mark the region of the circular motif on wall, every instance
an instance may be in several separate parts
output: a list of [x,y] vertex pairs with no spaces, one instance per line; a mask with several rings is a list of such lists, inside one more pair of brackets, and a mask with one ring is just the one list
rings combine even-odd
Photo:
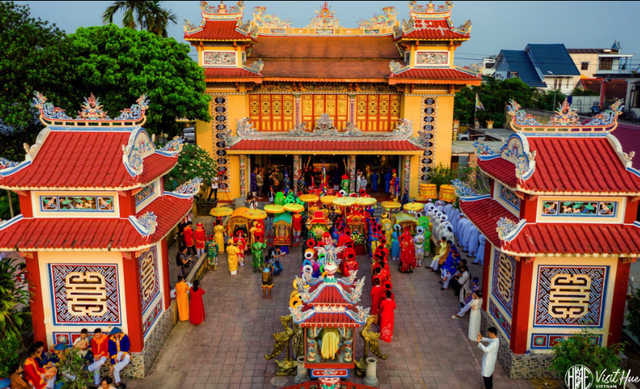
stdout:
[[224,149],[220,149],[216,151],[217,155],[222,157],[227,155],[226,151]]
[[222,115],[217,115],[215,118],[215,120],[221,122],[226,120],[226,116]]
[[225,141],[218,141],[220,142],[216,142],[216,147],[221,148],[225,148],[226,144]]
[[215,103],[219,104],[223,104],[227,101],[226,100],[224,97],[220,96],[219,96],[215,98]]
[[225,165],[227,162],[226,158],[218,158],[217,162],[219,166],[218,169],[220,171],[224,171],[225,169],[225,167],[219,165]]
[[431,98],[427,98],[425,102],[426,102],[427,105],[433,105],[435,103],[435,99]]
[[218,113],[224,113],[226,110],[224,106],[218,106],[216,107],[215,108],[215,112]]
[[[222,123],[216,125],[216,130],[221,131],[227,130],[226,129],[226,125]],[[219,133],[218,135],[220,135]]]
[[425,124],[423,127],[423,130],[430,132],[433,131],[433,125],[429,124]]
[[426,114],[430,115],[434,113],[435,111],[433,107],[426,107],[424,110],[425,114]]

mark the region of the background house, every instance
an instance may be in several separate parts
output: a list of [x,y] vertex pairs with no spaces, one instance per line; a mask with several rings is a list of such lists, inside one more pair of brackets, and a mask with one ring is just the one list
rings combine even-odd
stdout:
[[501,50],[496,61],[494,77],[501,79],[518,78],[530,86],[546,90],[558,89],[565,94],[570,94],[575,85],[574,77],[579,77],[580,73],[564,44],[528,44],[524,50]]

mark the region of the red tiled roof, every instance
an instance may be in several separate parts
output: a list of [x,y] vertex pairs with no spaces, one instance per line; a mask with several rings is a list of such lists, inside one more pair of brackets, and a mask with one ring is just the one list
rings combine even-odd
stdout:
[[496,230],[498,220],[503,217],[506,217],[518,224],[519,220],[516,216],[495,200],[488,198],[483,200],[471,201],[460,201],[460,209],[466,216],[480,231],[494,246],[500,247],[501,243]]
[[0,250],[13,250],[17,248],[21,250],[50,249],[104,250],[109,248],[113,250],[130,250],[148,247],[162,239],[191,210],[193,200],[181,199],[167,194],[156,199],[142,210],[138,215],[151,211],[157,216],[157,223],[156,232],[148,238],[142,237],[127,218],[25,218],[3,229],[0,234]]
[[625,170],[621,161],[606,137],[578,137],[572,138],[550,137],[527,137],[531,151],[537,151],[535,172],[528,180],[520,183],[521,189],[538,192],[606,193],[640,193],[640,178]]
[[478,160],[478,166],[489,175],[511,188],[516,188],[517,182],[517,178],[515,172],[515,165],[511,162],[500,157],[489,160]]
[[298,59],[355,59],[359,60],[376,59],[386,59],[388,70],[388,62],[392,59],[398,60],[402,58],[395,45],[391,36],[343,37],[317,36],[260,36],[251,54],[251,58],[260,58],[264,59],[275,58]]
[[442,69],[437,68],[431,69],[413,68],[397,74],[390,74],[388,79],[401,78],[423,79],[436,80],[476,80],[479,82],[482,80],[477,77],[462,71],[455,69],[446,68]]
[[153,154],[144,158],[142,175],[137,180],[130,176],[125,167],[122,159],[123,153],[122,146],[127,144],[131,133],[127,131],[120,132],[94,131],[60,131],[52,130],[46,139],[31,165],[25,167],[13,174],[0,178],[0,187],[20,189],[59,188],[126,188],[148,183],[171,170],[177,162],[177,158]]
[[241,33],[236,30],[237,24],[236,20],[232,20],[228,21],[207,21],[203,29],[197,32],[189,34],[185,32],[184,39],[190,41],[199,41],[216,40],[225,41],[248,40],[252,39],[250,35]]
[[408,33],[404,33],[401,37],[396,38],[396,40],[412,39],[427,40],[448,40],[452,39],[467,40],[470,38],[470,34],[464,34],[453,31],[446,20],[425,20],[415,19],[415,30]]
[[242,68],[204,68],[205,81],[207,81],[211,78],[261,78],[262,76],[260,75]]
[[322,313],[316,313],[305,321],[300,323],[300,327],[314,327],[318,326],[327,327],[357,327],[361,325],[352,319],[347,314],[343,313]]
[[309,151],[348,151],[352,152],[365,151],[418,151],[423,149],[407,140],[361,140],[355,141],[327,140],[270,140],[266,139],[254,140],[245,139],[240,141],[228,149],[233,150],[240,150],[244,151],[263,150],[281,151],[286,150]]
[[503,244],[502,249],[514,254],[579,254],[588,255],[595,254],[636,255],[640,254],[640,228],[633,226],[629,226],[605,224],[570,224],[548,223],[539,223],[532,225],[526,225],[513,241]]
[[389,59],[331,59],[323,60],[319,59],[309,60],[299,59],[277,60],[265,59],[262,73],[266,80],[316,79],[314,81],[321,81],[324,79],[342,79],[346,81],[352,80],[377,79],[381,82],[386,82],[385,78],[389,73]]
[[[326,285],[320,292],[313,301],[311,301],[307,304],[314,305],[352,305],[343,298],[338,289],[343,285],[338,286]],[[310,288],[309,292],[312,293],[318,286],[324,284],[318,284]],[[344,289],[350,290],[351,288],[347,286],[344,286]]]

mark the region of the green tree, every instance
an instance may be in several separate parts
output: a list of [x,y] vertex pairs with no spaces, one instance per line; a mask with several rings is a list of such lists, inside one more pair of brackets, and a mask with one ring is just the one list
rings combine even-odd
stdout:
[[83,97],[92,93],[99,98],[106,111],[115,117],[121,109],[128,107],[142,94],[146,93],[150,101],[145,128],[151,133],[168,133],[171,137],[178,134],[181,127],[174,119],[184,117],[206,121],[210,121],[209,108],[210,96],[203,94],[206,87],[203,70],[189,56],[190,49],[188,45],[179,43],[173,38],[162,38],[150,32],[118,27],[110,24],[105,26],[80,28],[73,34],[69,35],[69,54],[74,71],[74,77],[68,81],[73,85],[74,94],[73,98],[79,107]]
[[167,28],[170,23],[177,24],[177,15],[171,10],[167,10],[161,7],[161,1],[148,1],[118,0],[108,7],[102,15],[103,22],[108,23],[113,23],[113,19],[116,13],[121,12],[123,13],[122,23],[124,27],[135,29],[139,27],[163,37],[167,37]]
[[92,383],[93,378],[91,373],[85,368],[86,359],[81,355],[77,349],[73,348],[69,348],[61,354],[59,363],[56,364],[59,374],[60,379],[63,383],[65,389],[84,389],[90,386]]
[[[560,103],[564,102],[566,95],[559,90],[551,90],[549,91],[540,91],[537,93],[533,107],[541,110],[550,111],[556,111]],[[521,104],[521,106],[526,107],[525,105]],[[555,100],[555,106],[553,105]]]
[[574,88],[571,94],[573,96],[599,96],[599,93],[588,89],[586,89],[576,88],[578,87]]
[[15,275],[17,272],[16,259],[5,259],[0,261],[0,339],[10,338],[15,339],[21,339],[21,331],[25,328],[30,316],[30,312],[25,308],[29,306],[29,292],[16,282]]
[[12,2],[0,2],[0,66],[0,84],[2,88],[0,95],[0,156],[15,161],[24,161],[24,152],[23,143],[32,144],[42,126],[37,117],[33,102],[33,92],[37,90],[56,102],[61,108],[70,108],[68,97],[71,89],[70,85],[65,82],[71,72],[65,42],[65,33],[53,24],[31,17],[30,7],[26,5],[17,5]]
[[180,185],[198,176],[203,179],[203,184],[202,189],[208,198],[211,181],[217,174],[217,165],[215,161],[206,150],[197,145],[185,144],[181,152],[178,157],[178,162],[175,168],[166,175],[164,181],[165,190],[172,191]]
[[7,377],[14,372],[11,370],[13,365],[20,362],[20,358],[19,351],[20,343],[17,339],[13,338],[6,338],[4,339],[0,339],[0,377]]

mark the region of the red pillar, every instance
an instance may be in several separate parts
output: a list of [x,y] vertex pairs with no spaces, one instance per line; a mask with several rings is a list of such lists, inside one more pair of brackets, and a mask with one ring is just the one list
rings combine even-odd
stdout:
[[632,199],[628,198],[627,204],[626,207],[626,211],[623,219],[625,224],[633,224],[636,219],[637,214],[640,201],[630,201]]
[[516,354],[524,354],[526,351],[527,342],[529,334],[528,332],[529,326],[529,315],[530,311],[534,264],[533,260],[527,262],[527,258],[520,258],[516,265],[516,277],[514,290],[513,303],[512,325],[510,343],[511,350]]
[[482,288],[483,300],[482,306],[485,311],[488,311],[488,304],[489,298],[491,291],[491,286],[489,283],[489,277],[491,269],[494,265],[491,260],[491,255],[494,249],[490,241],[487,240],[487,244],[485,246],[483,274]]
[[26,255],[25,262],[26,260],[27,279],[29,283],[30,289],[33,293],[30,302],[32,318],[34,338],[35,341],[41,341],[45,343],[45,350],[48,344],[46,336],[46,331],[44,310],[43,301],[43,292],[40,281],[41,280],[39,262],[37,251],[31,253],[25,253]]
[[[20,212],[24,217],[28,218],[33,217],[33,211],[31,199],[31,195],[29,191],[28,191],[18,195],[20,206]],[[17,193],[13,193],[10,195],[15,196],[16,194]]]
[[621,341],[621,333],[624,317],[625,306],[630,268],[630,262],[625,263],[619,259],[617,268],[610,317],[610,322],[608,331],[610,334],[608,338],[608,345],[612,345]]
[[170,262],[168,256],[168,249],[167,238],[165,237],[161,242],[161,255],[163,259],[161,264],[163,271],[163,278],[162,282],[164,286],[164,308],[166,311],[169,307],[171,302],[170,293],[171,288],[169,271],[170,273]]
[[132,255],[132,259],[123,258],[124,292],[126,303],[128,334],[130,341],[130,352],[141,352],[144,347],[144,335],[142,321],[141,291],[140,286],[140,276],[139,272],[138,259]]

